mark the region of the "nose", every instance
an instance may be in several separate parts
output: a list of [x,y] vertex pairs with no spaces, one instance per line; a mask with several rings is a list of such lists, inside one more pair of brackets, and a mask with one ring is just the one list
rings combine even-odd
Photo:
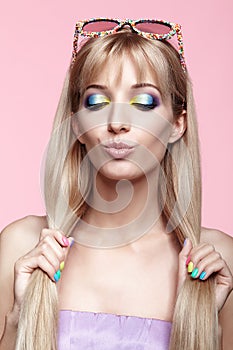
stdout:
[[115,134],[124,133],[129,132],[131,128],[129,121],[129,118],[126,116],[128,115],[127,111],[122,108],[121,109],[119,105],[115,105],[117,106],[112,107],[112,109],[108,119],[108,131]]
[[116,122],[118,123],[113,122],[115,123],[110,123],[108,126],[108,131],[113,133],[116,134],[125,133],[129,131],[130,129],[128,125],[120,123]]

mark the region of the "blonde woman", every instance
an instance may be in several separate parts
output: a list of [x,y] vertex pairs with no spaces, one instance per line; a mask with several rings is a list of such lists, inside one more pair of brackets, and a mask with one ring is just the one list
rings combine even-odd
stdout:
[[1,297],[0,314],[1,350],[84,349],[103,350],[107,349],[206,350],[231,350],[233,342],[233,297],[232,293],[233,241],[231,237],[217,230],[201,227],[201,180],[197,128],[190,81],[185,64],[180,26],[166,21],[142,20],[93,19],[78,22],[75,33],[73,59],[67,76],[55,119],[47,154],[44,178],[46,217],[28,216],[10,224],[2,231],[0,244],[0,283]]

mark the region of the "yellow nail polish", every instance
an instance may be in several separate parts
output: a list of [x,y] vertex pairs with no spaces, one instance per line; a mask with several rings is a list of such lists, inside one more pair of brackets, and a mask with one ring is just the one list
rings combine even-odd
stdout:
[[64,268],[64,266],[65,264],[63,260],[60,264],[60,270],[61,272]]
[[190,261],[188,265],[188,273],[191,273],[193,271],[194,267],[194,265],[192,261]]

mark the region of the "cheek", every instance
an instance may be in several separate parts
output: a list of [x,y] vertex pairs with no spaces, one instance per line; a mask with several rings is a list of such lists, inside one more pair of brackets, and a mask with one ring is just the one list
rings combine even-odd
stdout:
[[148,139],[155,139],[160,141],[166,148],[171,133],[172,127],[172,114],[168,113],[165,111],[161,110],[158,111],[153,111],[144,113],[143,117],[139,113],[135,113],[132,126],[136,128],[140,129],[145,132],[149,135]]
[[98,119],[92,117],[92,118],[88,115],[87,111],[80,111],[78,112],[72,116],[72,127],[77,139],[83,144],[85,144],[87,150],[91,149],[95,144],[98,139],[99,129],[101,129],[101,124],[97,123]]
[[94,129],[89,131],[82,135],[82,140],[85,145],[86,153],[88,158],[96,169],[97,170],[98,170],[109,161],[109,155],[105,152],[103,152],[103,147],[101,146],[99,141],[100,139],[101,128],[96,128]]
[[90,138],[91,136],[92,130],[98,129],[99,128],[105,126],[105,129],[108,122],[110,107],[109,108],[108,106],[100,110],[92,112],[86,109],[85,108],[77,112],[75,115],[77,126],[78,124],[79,135],[90,134]]
[[159,140],[158,139],[154,139],[153,143],[151,145],[150,150],[153,154],[157,163],[161,163],[162,159],[163,159],[166,152],[167,147]]
[[[144,128],[137,132],[138,139],[137,140],[140,144],[144,146],[144,150],[140,154],[138,161],[145,167],[153,167],[158,165],[163,159],[167,149],[167,147],[171,132],[171,125],[168,121],[163,118],[158,118],[148,123],[147,121],[146,130],[144,124]],[[147,165],[144,163],[148,163]]]
[[102,128],[100,127],[95,127],[95,128],[86,132],[82,134],[82,139],[84,144],[86,145],[86,149],[89,150],[93,148],[94,147],[99,144],[99,142],[101,134]]
[[[166,150],[171,133],[172,129],[172,125],[168,120],[161,116],[158,115],[154,118],[147,118],[142,125],[139,132],[141,140],[144,140],[143,144],[147,147],[150,148],[157,149],[157,148],[161,149],[165,148]],[[138,124],[137,127],[138,129]]]
[[163,159],[167,149],[167,144],[164,144],[164,140],[163,142],[158,138],[154,136],[150,135],[147,134],[147,136],[141,144],[142,146],[143,144],[143,150],[139,153],[138,157],[142,166],[147,168],[148,167],[154,167],[161,163],[162,159]]

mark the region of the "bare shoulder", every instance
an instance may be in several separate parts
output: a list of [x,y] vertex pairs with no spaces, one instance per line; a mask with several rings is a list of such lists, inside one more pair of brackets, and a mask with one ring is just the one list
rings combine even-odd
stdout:
[[233,274],[233,237],[228,234],[221,231],[221,230],[210,228],[202,227],[201,236],[201,242],[205,242],[211,244],[215,247],[215,250],[219,252],[222,256],[222,258],[226,261]]
[[41,230],[47,226],[46,217],[44,216],[37,216],[31,215],[22,218],[11,223],[4,228],[0,234],[0,288],[1,292],[0,303],[0,336],[3,330],[5,316],[9,311],[13,304],[14,296],[13,292],[14,276],[14,266],[16,261],[34,248],[38,242]]
[[19,257],[21,256],[34,247],[38,243],[40,233],[43,228],[47,227],[47,222],[45,216],[40,216],[30,215],[25,217],[24,217],[13,222],[8,225],[4,228],[0,234],[0,245],[1,253],[6,252],[12,256],[16,255]]
[[[233,237],[219,230],[207,228],[202,228],[201,237],[201,242],[206,242],[212,244],[215,248],[215,250],[219,252],[233,274]],[[219,313],[219,324],[221,325],[222,333],[222,349],[227,350],[232,350],[233,338],[232,326],[233,320],[233,290],[229,295],[223,307]]]

